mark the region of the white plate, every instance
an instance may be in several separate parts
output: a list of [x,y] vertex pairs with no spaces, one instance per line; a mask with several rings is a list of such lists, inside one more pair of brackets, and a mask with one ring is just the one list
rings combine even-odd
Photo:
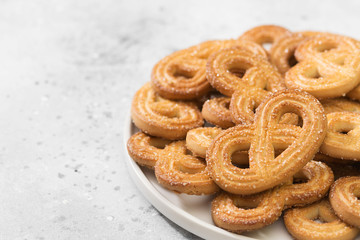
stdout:
[[[184,194],[177,194],[164,188],[158,184],[153,171],[146,168],[139,167],[129,156],[125,159],[127,163],[129,172],[133,180],[139,189],[151,204],[169,219],[185,229],[205,239],[213,240],[227,240],[272,239],[277,239],[279,240],[292,239],[285,227],[281,218],[273,224],[262,229],[241,235],[231,233],[215,226],[211,218],[210,210],[211,202],[214,196],[192,196]],[[126,148],[126,143],[130,136],[138,131],[128,116],[124,133],[125,150]]]
[[[211,201],[214,196],[192,196],[184,194],[177,194],[162,187],[158,183],[152,170],[146,168],[140,167],[128,156],[125,160],[127,163],[129,172],[133,180],[139,189],[150,203],[169,219],[185,229],[205,239],[214,240],[222,239],[223,240],[227,240],[272,239],[292,239],[285,229],[282,220],[279,220],[273,224],[260,230],[249,233],[243,235],[239,235],[231,233],[215,226],[212,221],[210,211]],[[126,148],[126,143],[130,136],[138,131],[132,123],[130,117],[128,117],[126,123],[124,131],[124,136],[125,150]]]

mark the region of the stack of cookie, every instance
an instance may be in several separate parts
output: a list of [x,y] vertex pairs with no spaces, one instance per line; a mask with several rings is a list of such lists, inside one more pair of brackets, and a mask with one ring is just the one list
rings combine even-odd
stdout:
[[[354,239],[360,230],[360,127],[360,43],[352,38],[323,32],[293,32],[278,26],[259,26],[246,32],[236,40],[209,41],[171,54],[158,62],[153,69],[151,82],[145,84],[134,96],[131,112],[133,122],[141,131],[133,135],[128,142],[128,153],[138,164],[154,169],[157,180],[163,187],[176,192],[197,195],[218,193],[213,199],[211,212],[214,223],[221,228],[237,233],[259,229],[276,221],[285,211],[284,221],[289,233],[298,239]],[[264,49],[266,43],[272,44],[270,49]]]

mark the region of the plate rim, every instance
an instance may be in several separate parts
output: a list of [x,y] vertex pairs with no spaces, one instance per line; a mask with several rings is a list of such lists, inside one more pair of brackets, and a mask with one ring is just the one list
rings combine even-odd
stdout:
[[152,184],[145,175],[139,165],[127,154],[127,142],[131,135],[132,123],[130,112],[126,116],[124,129],[123,130],[123,144],[126,157],[125,161],[128,168],[128,172],[138,189],[142,194],[156,209],[173,222],[190,232],[202,238],[212,240],[222,239],[225,240],[253,240],[256,238],[253,238],[229,232],[214,225],[208,223],[192,215],[188,212],[178,207],[162,195]]

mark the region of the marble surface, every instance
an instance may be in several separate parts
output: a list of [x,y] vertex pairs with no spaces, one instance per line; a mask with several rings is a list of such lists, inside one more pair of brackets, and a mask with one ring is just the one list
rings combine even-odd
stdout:
[[360,1],[312,1],[308,0],[298,1],[283,0],[279,1],[175,1],[57,0],[35,0],[31,1],[1,0],[0,5],[0,94],[0,213],[0,239],[90,239],[200,239],[172,223],[151,206],[136,188],[129,176],[123,160],[127,154],[122,141],[124,120],[128,113],[132,96],[139,87],[149,80],[151,68],[162,57],[176,50],[210,39],[234,38],[250,27],[261,24],[279,24],[294,30],[312,29],[347,34],[360,39],[360,31],[358,26]]

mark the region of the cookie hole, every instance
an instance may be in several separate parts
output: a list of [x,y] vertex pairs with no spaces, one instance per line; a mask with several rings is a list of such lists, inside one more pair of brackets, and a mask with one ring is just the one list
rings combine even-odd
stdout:
[[265,42],[261,44],[264,49],[268,51],[270,50],[272,46],[272,42]]
[[295,178],[294,176],[293,180],[293,184],[301,184],[309,182],[308,181],[308,179],[306,178]]
[[169,118],[179,118],[180,116],[179,117],[179,112],[175,111],[171,111],[172,110],[168,109],[169,111],[163,111],[162,114],[163,115]]
[[303,184],[308,182],[309,181],[309,177],[304,174],[305,173],[301,171],[297,173],[293,176],[293,180],[292,183],[295,184]]
[[175,72],[174,72],[173,76],[176,78],[187,80],[188,80],[194,77],[195,74],[193,72],[184,70],[185,69],[176,68]]
[[255,115],[256,112],[256,108],[258,107],[254,105],[252,109],[252,111]]
[[159,149],[163,149],[172,141],[164,139],[160,138],[150,138],[149,144],[154,147],[155,147]]
[[206,160],[205,159],[200,157],[196,157],[197,160],[203,164],[204,164],[205,167],[206,165]]
[[295,66],[298,62],[295,57],[294,52],[291,52],[293,53],[289,56],[288,61],[289,66],[291,67]]
[[255,102],[252,104],[252,109],[251,109],[255,115],[257,107],[262,103],[260,102],[253,101]]
[[300,116],[298,116],[298,123],[296,125],[300,127],[303,127],[303,118]]
[[319,217],[318,217],[314,219],[311,219],[312,221],[318,223],[323,224],[328,222],[326,221],[325,221]]
[[353,193],[357,201],[360,201],[360,187],[356,187],[358,188],[355,188]]
[[234,166],[238,168],[245,169],[249,169],[249,164],[244,165],[246,164],[239,164],[233,163]]
[[234,203],[234,204],[237,208],[247,210],[254,209],[258,207],[259,203],[251,201],[251,199],[247,200],[245,196],[245,199],[243,199],[240,201],[236,199],[235,199],[233,203]]
[[349,128],[342,128],[337,130],[338,133],[345,135],[349,134],[349,132],[353,130],[349,125]]
[[286,150],[284,149],[277,149],[275,150],[274,151],[274,158],[279,157],[277,156],[281,155],[282,152]]
[[248,210],[257,208],[259,206],[243,206],[239,205],[238,207],[235,203],[235,206],[241,209]]
[[312,77],[312,78],[316,78],[314,79],[319,78],[321,77],[321,76],[319,72],[317,70]]
[[317,68],[316,68],[312,70],[307,72],[305,75],[306,77],[316,79],[320,78],[321,76]]
[[225,102],[225,100],[221,102],[221,106],[227,109],[229,109],[230,105],[230,100],[226,100]]
[[156,93],[154,100],[154,102],[160,102],[164,100],[164,99],[157,94]]
[[274,159],[278,157],[286,150],[288,146],[284,146],[284,144],[281,144],[279,145],[275,143],[272,143],[272,147],[273,157]]
[[303,124],[301,116],[298,115],[294,113],[292,113],[286,112],[288,113],[284,113],[278,120],[278,123],[285,124],[295,125],[298,126],[302,127],[302,123]]
[[229,72],[239,78],[243,78],[246,72],[246,69],[238,68],[232,68],[228,70]]
[[186,153],[184,154],[188,155],[193,156],[193,153],[188,149],[186,149]]
[[242,151],[238,150],[240,151],[235,151],[231,156],[231,163],[235,166],[239,168],[244,169],[249,168],[249,160],[248,151]]
[[153,111],[158,113],[159,114],[169,118],[178,118],[180,117],[180,113],[178,109],[179,108],[170,108],[169,105],[169,101],[157,95],[156,95],[154,99],[154,104],[153,102],[152,109]]
[[336,64],[341,66],[345,65],[345,57],[342,57],[337,59],[333,62]]
[[317,48],[318,52],[322,53],[327,52],[329,51],[337,48],[337,45],[334,43],[325,43],[323,44],[318,46]]

